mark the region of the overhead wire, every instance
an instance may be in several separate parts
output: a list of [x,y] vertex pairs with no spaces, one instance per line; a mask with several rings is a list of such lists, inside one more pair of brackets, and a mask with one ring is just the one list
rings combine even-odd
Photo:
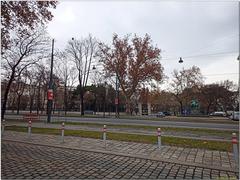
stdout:
[[176,57],[166,58],[162,58],[159,60],[176,60],[180,57],[184,58],[182,59],[187,59],[200,57],[211,56],[215,56],[227,54],[234,54],[239,52],[235,51],[230,51],[228,52],[223,52],[217,53],[207,54],[203,54],[188,56],[182,56]]

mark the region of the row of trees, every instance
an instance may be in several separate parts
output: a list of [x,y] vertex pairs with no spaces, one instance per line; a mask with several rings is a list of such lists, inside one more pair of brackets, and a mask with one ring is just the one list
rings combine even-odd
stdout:
[[[183,69],[179,71],[174,70],[173,75],[173,80],[168,91],[162,91],[154,89],[155,85],[162,83],[165,78],[160,60],[160,55],[161,51],[157,46],[153,46],[150,36],[146,34],[144,37],[132,36],[128,35],[122,38],[115,34],[110,45],[99,41],[90,35],[86,38],[69,40],[66,47],[61,50],[55,50],[54,55],[54,109],[68,110],[79,109],[82,115],[84,115],[85,106],[94,108],[94,110],[99,109],[106,106],[105,102],[114,107],[115,96],[114,87],[116,82],[120,91],[119,98],[122,105],[127,113],[132,113],[136,108],[136,104],[140,101],[144,103],[151,102],[154,106],[155,110],[170,110],[174,107],[173,111],[177,111],[177,106],[180,113],[187,108],[193,99],[199,102],[205,113],[209,113],[213,109],[219,109],[226,110],[231,109],[236,106],[236,89],[231,81],[216,84],[204,85],[203,77],[198,67],[194,66],[189,69]],[[51,20],[52,16],[48,8],[56,7],[56,2],[35,2],[15,2],[13,4],[4,1],[1,5],[5,8],[2,20],[5,24],[3,29],[7,32],[3,36],[5,45],[2,49],[2,95],[2,119],[7,106],[11,109],[15,109],[19,112],[20,108],[25,109],[41,111],[46,111],[46,94],[49,80],[50,44],[50,39],[43,24],[47,21]],[[27,15],[23,12],[17,13],[8,13],[15,5],[37,14],[32,14],[33,21],[19,21]],[[12,22],[18,24],[17,28],[10,31]],[[90,76],[95,85],[88,86]],[[109,93],[106,97],[106,80]],[[144,87],[151,87],[151,92]],[[34,16],[42,15],[40,19]],[[37,9],[44,7],[44,11]],[[97,69],[91,70],[94,65]],[[34,11],[29,7],[35,7]],[[102,70],[98,69],[103,66]],[[9,26],[9,21],[12,21]]]
[[226,80],[221,82],[209,84],[204,84],[204,78],[201,72],[199,67],[193,66],[193,67],[179,71],[174,70],[173,75],[173,81],[171,84],[171,89],[173,94],[175,98],[178,103],[180,112],[187,108],[193,100],[198,101],[200,104],[203,112],[207,114],[211,111],[218,110],[224,111],[236,109],[238,102],[238,98],[237,87],[232,81]]

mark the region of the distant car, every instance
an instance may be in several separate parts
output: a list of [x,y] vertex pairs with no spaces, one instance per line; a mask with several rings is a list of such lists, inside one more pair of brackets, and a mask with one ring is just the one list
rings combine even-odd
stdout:
[[166,116],[171,116],[171,113],[169,112],[164,112],[162,113]]
[[239,112],[233,112],[233,113],[229,118],[233,120],[239,120]]
[[212,116],[216,116],[225,117],[226,115],[226,113],[224,112],[218,111],[220,112],[213,112],[208,115]]
[[157,117],[165,117],[165,114],[162,112],[158,112],[156,116]]
[[142,115],[148,115],[148,110],[147,109],[143,109],[142,111]]

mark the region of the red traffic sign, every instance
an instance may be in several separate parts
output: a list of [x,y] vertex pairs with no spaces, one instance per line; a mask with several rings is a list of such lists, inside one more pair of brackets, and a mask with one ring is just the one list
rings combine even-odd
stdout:
[[118,102],[118,98],[115,98],[115,103],[116,105],[120,102]]
[[48,100],[53,100],[53,89],[48,89],[48,94],[47,92]]

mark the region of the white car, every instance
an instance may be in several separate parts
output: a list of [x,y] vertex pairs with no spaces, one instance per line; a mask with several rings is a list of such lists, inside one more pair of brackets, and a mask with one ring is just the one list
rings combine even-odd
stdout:
[[233,112],[233,113],[230,117],[230,119],[235,120],[239,120],[239,112]]
[[157,117],[165,117],[164,113],[162,112],[158,112],[156,116]]
[[210,116],[216,116],[225,117],[226,115],[226,113],[224,112],[218,111],[220,112],[214,112],[210,113]]

